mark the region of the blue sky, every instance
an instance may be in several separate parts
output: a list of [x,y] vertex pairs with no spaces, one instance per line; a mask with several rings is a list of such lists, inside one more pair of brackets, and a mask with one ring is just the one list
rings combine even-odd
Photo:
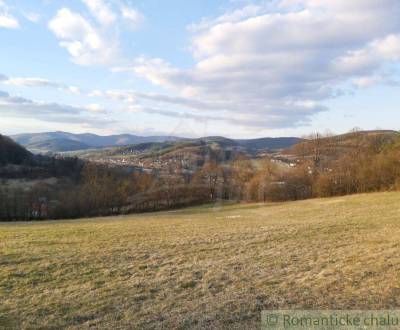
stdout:
[[0,0],[0,116],[1,134],[62,130],[74,132],[92,132],[101,134],[130,133],[144,135],[164,134],[190,136],[219,135],[244,138],[292,135],[300,136],[317,131],[345,132],[353,127],[399,129],[399,114],[400,2],[396,0],[276,0],[265,1],[215,0],[188,1],[123,0]]

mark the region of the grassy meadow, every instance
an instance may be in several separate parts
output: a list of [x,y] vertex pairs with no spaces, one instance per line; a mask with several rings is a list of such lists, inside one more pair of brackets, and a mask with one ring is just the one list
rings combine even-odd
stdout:
[[262,205],[258,204],[218,205],[174,211],[127,216],[70,221],[25,223],[0,223],[0,328],[53,329],[197,329],[258,329],[261,309],[375,309],[400,307],[400,193],[378,193],[337,198],[310,200],[290,203]]

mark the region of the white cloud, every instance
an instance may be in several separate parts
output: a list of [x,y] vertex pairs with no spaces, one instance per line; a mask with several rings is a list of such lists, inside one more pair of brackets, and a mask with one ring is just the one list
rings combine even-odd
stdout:
[[103,25],[108,26],[112,24],[116,21],[116,15],[105,1],[101,0],[82,0],[82,1],[88,8],[92,15],[93,16],[97,19],[99,23]]
[[19,22],[14,16],[10,14],[9,9],[9,8],[5,2],[5,1],[0,0],[0,28],[15,29],[19,28],[20,27]]
[[41,15],[37,13],[33,12],[28,12],[23,14],[26,19],[33,23],[38,23],[40,21],[41,17]]
[[0,28],[16,29],[19,28],[19,23],[17,19],[11,15],[6,13],[1,13],[0,11]]
[[56,103],[41,102],[32,100],[17,96],[10,96],[8,93],[0,91],[0,109],[1,117],[11,117],[35,119],[46,122],[73,123],[86,124],[90,126],[107,125],[115,122],[107,118],[99,117],[98,114],[94,116],[90,113],[93,111],[93,107],[78,106],[74,106]]
[[113,71],[130,71],[176,94],[189,105],[206,101],[205,111],[214,108],[229,121],[239,117],[244,123],[276,128],[297,126],[307,124],[315,114],[326,109],[321,103],[325,100],[340,95],[342,86],[350,81],[357,87],[390,81],[389,72],[384,68],[392,63],[397,63],[400,59],[400,5],[398,0],[278,0],[270,3],[268,10],[250,7],[209,20],[192,30],[191,50],[196,64],[188,69],[180,69],[161,59],[141,57],[132,67],[117,68]]
[[136,9],[129,7],[125,6],[121,6],[121,10],[122,16],[125,20],[127,20],[131,27],[136,28],[142,24],[144,20],[144,17],[142,13],[141,13]]
[[88,97],[99,97],[103,96],[103,92],[102,92],[99,90],[93,90],[88,93]]
[[136,9],[128,6],[122,1],[94,0],[81,0],[88,10],[88,12],[82,13],[75,12],[65,7],[60,9],[55,16],[48,24],[49,29],[53,32],[60,41],[59,45],[67,50],[70,55],[73,62],[80,65],[114,65],[121,60],[120,48],[121,44],[120,40],[121,32],[128,27],[132,27],[136,29],[144,20],[144,15]]
[[210,27],[219,23],[230,22],[236,22],[241,20],[245,18],[255,16],[263,10],[263,6],[251,4],[244,7],[240,9],[237,9],[231,12],[229,12],[220,16],[215,19],[206,18],[202,19],[200,23],[196,23],[189,25],[188,30],[194,32],[198,32],[205,29],[210,28]]
[[106,91],[105,95],[110,98],[114,100],[122,101],[126,102],[135,103],[136,100],[136,96],[132,93],[128,91],[121,91],[109,90],[111,91]]
[[81,92],[80,88],[73,86],[69,86],[61,83],[55,82],[50,81],[46,79],[34,77],[8,77],[4,75],[0,75],[0,82],[8,85],[28,87],[48,87],[66,91],[75,94],[80,94]]
[[352,80],[353,85],[358,88],[366,88],[374,85],[380,83],[385,82],[385,78],[381,76],[366,76],[364,77],[359,77]]
[[60,40],[60,46],[66,48],[74,62],[81,65],[100,65],[109,63],[113,61],[115,57],[117,47],[114,41],[107,37],[92,25],[82,16],[66,8],[63,8],[58,11],[56,16],[48,23],[50,29]]
[[4,81],[5,84],[17,86],[37,87],[42,86],[59,87],[59,84],[51,82],[47,80],[39,78],[20,78],[16,77],[14,78],[9,78]]
[[[194,99],[183,97],[151,93],[145,93],[136,91],[128,90],[109,90],[104,93],[100,93],[93,96],[106,96],[111,99],[136,104],[140,100],[145,101],[149,101],[160,104],[168,104],[178,106],[195,110],[215,110],[219,106],[214,103],[209,103],[206,101],[199,101]],[[219,108],[222,110],[224,109],[224,104],[221,104]]]
[[79,87],[73,86],[67,86],[67,89],[70,93],[78,95],[81,94],[81,91]]
[[102,113],[106,112],[106,110],[102,105],[98,104],[88,104],[90,105],[86,105],[84,108],[91,112],[98,113]]

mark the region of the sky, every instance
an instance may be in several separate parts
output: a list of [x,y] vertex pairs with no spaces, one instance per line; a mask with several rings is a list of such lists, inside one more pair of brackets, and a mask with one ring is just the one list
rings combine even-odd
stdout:
[[363,129],[400,129],[400,0],[271,0],[267,1],[221,0],[0,0],[0,133],[9,135],[28,132],[65,131],[76,133],[90,132],[104,135],[126,133],[141,135],[168,135],[194,137],[216,135],[237,138],[252,138],[270,136],[302,136],[315,132],[344,133],[356,127]]

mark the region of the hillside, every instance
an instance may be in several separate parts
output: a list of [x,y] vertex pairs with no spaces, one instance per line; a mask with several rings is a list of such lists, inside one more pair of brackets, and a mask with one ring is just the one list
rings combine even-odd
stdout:
[[400,299],[398,293],[400,229],[398,223],[400,192],[372,194],[280,204],[249,204],[225,206],[221,204],[170,212],[80,221],[0,224],[0,239],[2,246],[0,257],[0,325],[6,328],[61,328],[78,329],[86,328],[187,329],[259,329],[260,313],[261,309],[386,309],[400,307]]
[[374,130],[372,131],[360,131],[331,136],[314,136],[308,140],[304,140],[290,148],[285,152],[305,156],[309,156],[316,153],[316,148],[323,155],[327,155],[335,157],[339,156],[351,151],[372,149],[376,152],[388,145],[392,144],[400,140],[400,133],[396,131],[386,130]]
[[[253,156],[257,155],[258,151],[275,151],[293,146],[297,142],[303,140],[296,138],[269,138],[249,140],[237,140],[220,137],[205,137],[196,139],[187,139],[179,141],[157,142],[142,143],[128,146],[108,148],[95,150],[83,151],[77,154],[85,158],[114,157],[138,157],[142,158],[163,157],[189,157],[193,154],[204,155],[208,155],[213,152],[224,154],[234,154],[240,152]],[[224,158],[223,154],[221,157]]]
[[27,148],[39,152],[48,152],[46,151],[58,152],[82,150],[93,148],[101,148],[115,146],[121,146],[142,143],[172,141],[179,140],[179,138],[168,136],[152,136],[146,137],[127,134],[104,136],[89,133],[81,134],[76,134],[65,132],[48,132],[44,133],[29,133],[16,135],[12,136],[13,139]]
[[123,147],[118,147],[103,149],[84,151],[72,154],[84,159],[105,164],[129,166],[137,168],[141,168],[149,171],[154,170],[164,175],[170,174],[183,171],[187,173],[192,173],[210,159],[219,163],[228,162],[234,160],[238,155],[245,154],[252,157],[257,155],[257,150],[250,149],[241,147],[233,140],[221,137],[206,137],[208,138],[195,139],[180,141],[157,143],[146,143]]
[[58,139],[53,139],[29,143],[28,146],[31,151],[35,153],[48,152],[54,152],[52,153],[60,152],[73,151],[89,149],[91,147],[83,142],[67,139],[60,138]]
[[203,149],[206,147],[223,150],[228,148],[232,148],[237,147],[237,144],[232,140],[220,137],[206,137],[208,138],[194,139],[181,141],[158,143],[146,143],[140,144],[124,147],[111,149],[109,155],[117,155],[133,153],[142,153],[142,156],[158,154],[156,155],[165,155],[171,152],[179,152],[183,153],[189,148],[199,148]]
[[301,139],[292,137],[284,138],[268,138],[241,140],[228,139],[223,137],[205,137],[197,139],[192,139],[170,136],[150,136],[146,137],[128,134],[104,136],[93,134],[75,134],[64,132],[46,132],[48,133],[19,134],[11,137],[16,141],[30,150],[37,153],[74,151],[91,149],[96,148],[104,148],[124,146],[130,146],[139,144],[166,143],[173,143],[201,141],[208,143],[217,143],[223,147],[242,147],[248,150],[253,150],[264,149],[273,150],[287,148],[301,141]]
[[263,138],[257,139],[239,140],[235,140],[239,145],[247,148],[258,149],[262,149],[264,148],[272,150],[286,149],[294,145],[303,141],[304,140],[296,137],[282,137],[278,138]]
[[0,165],[12,164],[19,165],[31,158],[32,154],[9,138],[0,134]]

